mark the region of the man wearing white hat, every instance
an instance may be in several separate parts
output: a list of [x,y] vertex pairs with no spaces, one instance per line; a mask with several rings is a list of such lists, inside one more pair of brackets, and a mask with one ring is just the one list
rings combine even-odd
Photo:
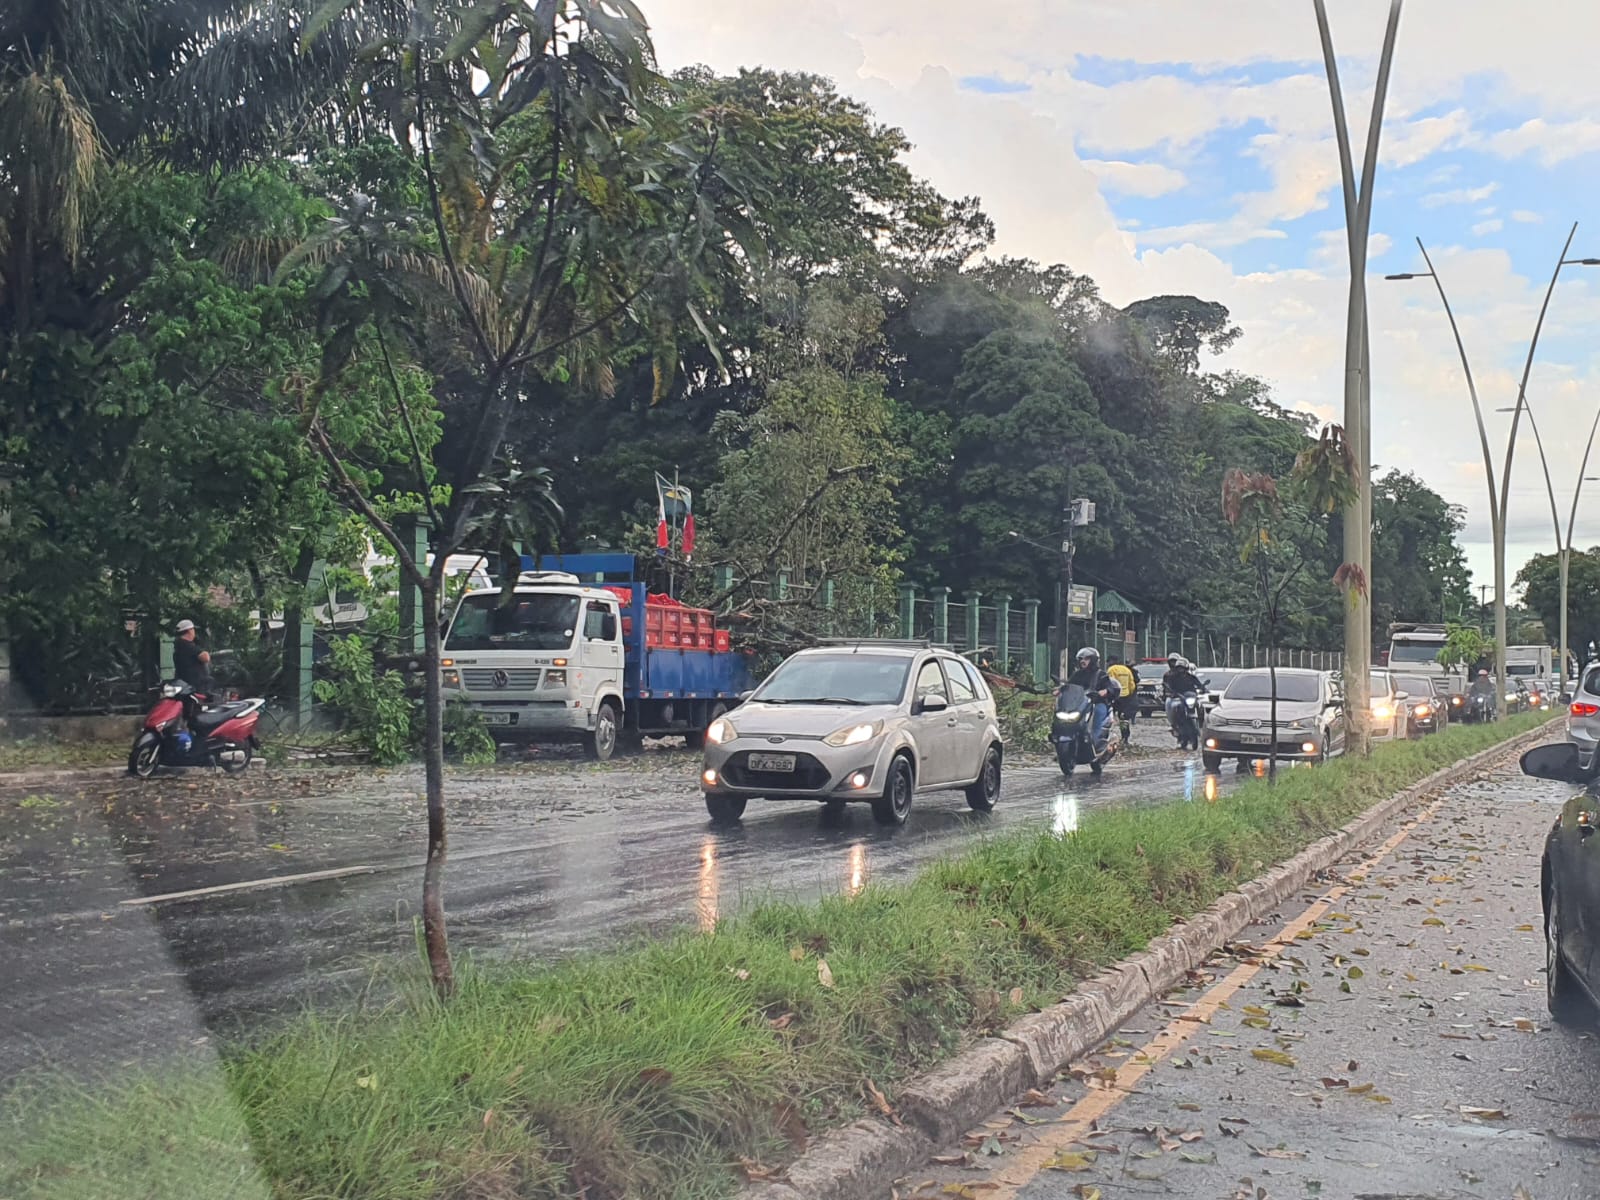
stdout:
[[192,620],[184,619],[176,626],[177,638],[174,648],[174,666],[177,677],[187,683],[199,693],[209,695],[213,687],[208,665],[210,661],[210,654],[198,646],[196,626]]

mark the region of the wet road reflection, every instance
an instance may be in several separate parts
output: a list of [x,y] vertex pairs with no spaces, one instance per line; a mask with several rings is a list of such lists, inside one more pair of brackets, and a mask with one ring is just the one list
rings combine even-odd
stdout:
[[[196,1030],[236,1032],[335,994],[370,986],[383,967],[415,960],[414,918],[423,847],[419,780],[404,772],[273,776],[263,772],[247,790],[177,777],[142,787],[115,784],[24,810],[0,788],[0,955],[30,967],[15,974],[0,1025],[0,1076],[42,1061],[144,1055],[204,1036]],[[642,767],[463,774],[452,779],[452,850],[444,884],[453,945],[457,951],[547,960],[687,925],[707,932],[756,902],[860,894],[869,885],[901,879],[984,836],[1033,826],[1070,834],[1094,810],[1121,805],[1165,803],[1197,792],[1195,762],[1173,757],[1108,771],[1104,779],[1065,781],[1054,767],[1010,768],[993,814],[972,813],[958,792],[919,796],[906,827],[879,827],[864,804],[834,816],[811,804],[754,804],[734,829],[712,829],[693,783],[693,756],[665,755]],[[370,865],[370,872],[270,888],[165,900],[135,910],[123,901],[353,866]],[[194,1011],[190,1022],[175,1021],[155,996],[182,1001]]]

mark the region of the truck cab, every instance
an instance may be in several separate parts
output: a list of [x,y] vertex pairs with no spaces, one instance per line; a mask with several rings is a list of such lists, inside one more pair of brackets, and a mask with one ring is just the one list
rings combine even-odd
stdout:
[[446,696],[474,706],[499,741],[580,740],[594,759],[608,760],[619,746],[649,735],[679,734],[698,749],[707,726],[735,705],[753,684],[743,655],[735,653],[709,611],[689,608],[666,596],[653,595],[634,576],[632,555],[550,555],[537,570],[524,571],[509,595],[496,588],[471,589],[461,598],[446,635],[442,665]]

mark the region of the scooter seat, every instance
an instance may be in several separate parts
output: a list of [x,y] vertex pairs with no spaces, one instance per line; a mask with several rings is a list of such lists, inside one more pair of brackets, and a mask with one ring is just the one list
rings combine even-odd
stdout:
[[203,730],[215,728],[238,715],[249,706],[250,701],[239,701],[226,703],[201,709],[195,716],[193,723],[197,729]]

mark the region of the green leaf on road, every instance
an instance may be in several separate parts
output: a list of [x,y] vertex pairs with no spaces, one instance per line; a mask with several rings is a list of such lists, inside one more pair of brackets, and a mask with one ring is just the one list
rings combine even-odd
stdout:
[[1252,1051],[1252,1057],[1258,1060],[1292,1068],[1296,1066],[1296,1060],[1290,1055],[1279,1050],[1267,1048],[1257,1048]]

